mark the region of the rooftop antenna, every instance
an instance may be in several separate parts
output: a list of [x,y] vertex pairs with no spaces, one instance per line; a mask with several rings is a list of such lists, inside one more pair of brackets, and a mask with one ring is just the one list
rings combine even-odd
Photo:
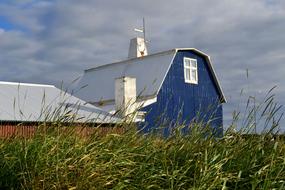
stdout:
[[143,33],[143,37],[145,44],[147,42],[146,37],[146,33],[145,24],[145,20],[143,16],[143,28],[141,29],[135,28],[134,31],[141,33]]
[[141,28],[135,28],[134,31],[143,34],[143,37],[138,37],[131,39],[130,44],[129,52],[128,56],[129,58],[142,57],[148,55],[148,53],[147,49],[146,44],[148,41],[146,39],[145,19],[143,17],[143,27]]

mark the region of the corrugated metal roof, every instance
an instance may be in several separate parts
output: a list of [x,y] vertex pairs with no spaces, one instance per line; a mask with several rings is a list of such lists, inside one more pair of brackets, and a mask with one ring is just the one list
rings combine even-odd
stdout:
[[114,89],[115,79],[124,76],[135,77],[137,84],[136,83],[137,95],[144,97],[152,97],[156,95],[162,83],[171,64],[175,54],[175,50],[173,50],[147,56],[141,58],[137,58],[131,59],[124,61],[106,65],[100,66],[92,69],[86,70],[78,85],[79,90],[75,95],[88,102],[113,101],[114,99]]
[[53,121],[59,119],[63,121],[87,122],[106,123],[113,123],[121,121],[119,118],[115,117],[110,114],[67,93],[51,85],[45,85],[21,83],[0,82],[0,121],[23,121],[27,122],[38,121]]
[[157,95],[172,63],[177,51],[182,50],[190,50],[202,56],[206,59],[215,82],[221,95],[222,102],[227,102],[214,70],[209,56],[203,52],[194,48],[177,48],[174,49],[142,57],[135,58],[100,66],[86,70],[83,76],[79,82],[77,88],[78,91],[75,95],[90,103],[103,102],[109,102],[109,105],[102,105],[102,108],[107,107],[109,112],[111,110],[110,103],[113,108],[114,100],[114,85],[115,79],[121,77],[126,76],[135,77],[137,81],[137,94],[143,97],[148,97],[152,98]]

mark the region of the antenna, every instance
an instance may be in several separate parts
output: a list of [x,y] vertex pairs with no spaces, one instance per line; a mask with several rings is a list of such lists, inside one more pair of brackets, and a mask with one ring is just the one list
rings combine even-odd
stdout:
[[143,16],[143,33],[145,43],[146,41],[146,37],[145,24],[145,20]]
[[141,29],[135,28],[134,31],[141,33],[143,33],[143,37],[145,44],[147,42],[146,37],[145,23],[145,20],[143,16],[143,28]]
[[129,54],[129,58],[136,57],[142,57],[147,55],[148,54],[147,51],[146,43],[148,42],[146,39],[145,19],[143,17],[143,24],[142,28],[135,28],[134,31],[143,34],[143,37],[138,38],[138,37],[132,39],[130,45]]

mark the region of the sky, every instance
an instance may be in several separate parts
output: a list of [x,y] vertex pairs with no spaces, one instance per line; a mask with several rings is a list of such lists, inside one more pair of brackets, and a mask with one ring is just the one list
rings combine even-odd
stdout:
[[128,52],[129,40],[137,35],[134,31],[134,27],[140,27],[142,23],[142,18],[145,17],[149,54],[178,47],[194,47],[210,55],[214,67],[228,101],[224,106],[224,116],[226,125],[231,122],[233,110],[243,112],[248,96],[256,97],[256,102],[260,101],[272,87],[276,86],[273,92],[276,96],[275,101],[282,105],[285,104],[285,16],[285,0],[175,0],[146,0],[142,1],[126,0],[21,0],[0,0],[0,81],[7,81],[54,84],[58,86],[63,82],[66,86],[83,74],[83,70],[92,67],[126,59]]

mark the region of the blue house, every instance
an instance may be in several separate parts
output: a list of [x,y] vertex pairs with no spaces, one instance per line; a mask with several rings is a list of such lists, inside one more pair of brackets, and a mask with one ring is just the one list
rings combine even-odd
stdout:
[[[188,125],[192,122],[207,122],[218,131],[222,132],[223,122],[223,110],[222,105],[226,100],[218,80],[209,56],[201,51],[194,48],[179,48],[148,55],[146,46],[142,38],[136,38],[131,40],[128,59],[122,61],[104,65],[85,70],[84,74],[80,80],[77,87],[77,91],[74,95],[112,114],[118,114],[119,108],[125,111],[120,115],[127,115],[136,109],[137,107],[138,111],[133,121],[140,121],[144,122],[146,126],[145,130],[151,130],[162,125],[171,126],[175,123],[182,123]],[[136,106],[127,106],[127,103],[133,104]]]

